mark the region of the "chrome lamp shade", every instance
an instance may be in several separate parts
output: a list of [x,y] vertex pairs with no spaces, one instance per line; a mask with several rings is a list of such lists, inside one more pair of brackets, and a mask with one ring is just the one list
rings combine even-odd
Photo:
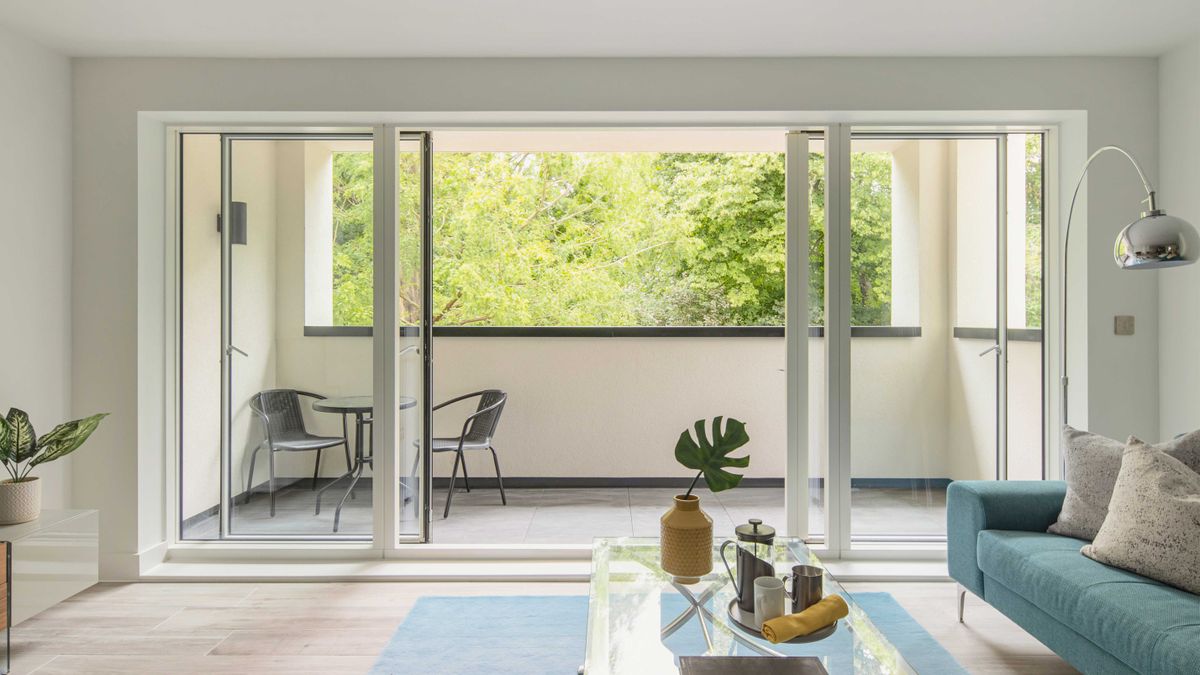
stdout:
[[1140,218],[1124,228],[1118,236],[1114,245],[1114,258],[1119,267],[1129,270],[1156,269],[1188,265],[1197,261],[1200,256],[1200,237],[1193,226],[1183,219],[1168,215],[1160,210],[1144,212]]
[[[1114,244],[1115,263],[1123,270],[1151,270],[1187,266],[1200,260],[1200,236],[1192,225],[1183,219],[1166,214],[1157,204],[1157,194],[1140,165],[1131,153],[1120,147],[1109,145],[1100,148],[1089,156],[1077,181],[1068,211],[1061,256],[1061,274],[1059,278],[1061,299],[1060,334],[1059,338],[1061,383],[1060,410],[1060,423],[1066,425],[1068,418],[1068,323],[1068,256],[1072,219],[1077,199],[1090,166],[1100,155],[1112,151],[1125,156],[1135,169],[1146,194],[1147,210],[1136,220],[1121,230]],[[1065,455],[1061,455],[1060,469],[1065,473]]]

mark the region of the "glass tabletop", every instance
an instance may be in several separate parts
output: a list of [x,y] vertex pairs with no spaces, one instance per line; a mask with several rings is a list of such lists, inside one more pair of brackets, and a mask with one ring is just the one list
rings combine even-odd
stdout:
[[[759,655],[816,656],[830,673],[899,674],[915,672],[848,593],[826,570],[824,577],[824,595],[838,594],[846,601],[850,612],[830,637],[809,643],[771,644],[757,633],[738,627],[726,613],[736,591],[718,555],[719,540],[713,547],[714,571],[689,586],[678,584],[659,567],[660,549],[658,538],[604,538],[595,540],[593,548],[585,670],[586,675],[679,673],[678,656],[687,655],[755,656]],[[797,563],[824,567],[799,538],[777,538],[771,552],[778,577],[782,577]]]

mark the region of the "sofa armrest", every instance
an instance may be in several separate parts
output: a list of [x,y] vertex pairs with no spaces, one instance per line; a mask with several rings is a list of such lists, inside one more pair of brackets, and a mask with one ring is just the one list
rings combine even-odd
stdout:
[[983,575],[978,566],[977,549],[979,532],[986,529],[1043,532],[1056,521],[1066,495],[1066,483],[1062,481],[954,481],[947,488],[947,556],[950,576],[977,595],[983,595]]

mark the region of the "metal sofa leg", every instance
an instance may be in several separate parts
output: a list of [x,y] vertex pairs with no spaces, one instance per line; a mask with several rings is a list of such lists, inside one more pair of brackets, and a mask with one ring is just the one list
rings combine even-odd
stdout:
[[964,623],[964,616],[965,598],[967,591],[960,583],[957,588],[958,619],[959,623]]

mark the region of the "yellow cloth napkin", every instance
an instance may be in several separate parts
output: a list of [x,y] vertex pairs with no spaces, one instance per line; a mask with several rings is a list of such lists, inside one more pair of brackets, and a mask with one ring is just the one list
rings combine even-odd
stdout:
[[807,635],[832,624],[839,619],[846,617],[849,612],[847,603],[837,594],[827,596],[804,611],[771,619],[763,623],[762,636],[772,643],[786,642],[796,637]]

